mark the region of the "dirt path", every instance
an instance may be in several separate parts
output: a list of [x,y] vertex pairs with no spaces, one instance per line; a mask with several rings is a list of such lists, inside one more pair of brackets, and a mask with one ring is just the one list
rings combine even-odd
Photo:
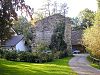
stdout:
[[89,55],[87,54],[75,54],[75,57],[74,57],[70,60],[69,64],[73,70],[79,74],[80,75],[100,75],[100,70],[94,68],[89,65],[89,63],[86,59],[86,57]]

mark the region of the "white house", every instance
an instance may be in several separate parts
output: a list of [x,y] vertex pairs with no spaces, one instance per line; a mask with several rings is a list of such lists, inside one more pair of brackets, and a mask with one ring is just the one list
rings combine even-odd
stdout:
[[23,39],[24,38],[23,35],[15,35],[17,36],[13,36],[8,40],[6,41],[4,45],[2,45],[3,48],[7,50],[14,50],[21,51],[25,51],[26,49],[25,43]]

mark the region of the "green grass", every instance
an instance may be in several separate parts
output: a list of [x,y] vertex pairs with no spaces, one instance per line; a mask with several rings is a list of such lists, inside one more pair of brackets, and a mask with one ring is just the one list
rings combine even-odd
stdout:
[[100,69],[100,65],[99,64],[94,62],[94,64],[92,61],[89,56],[87,58],[90,63],[91,66],[95,68]]
[[99,65],[96,63],[91,63],[91,66],[96,68],[99,69],[100,69],[100,65]]
[[70,59],[70,57],[67,57],[67,58],[55,60],[56,61],[41,64],[33,63],[19,62],[9,61],[2,59],[0,59],[0,75],[78,75],[72,71],[68,64],[68,63]]

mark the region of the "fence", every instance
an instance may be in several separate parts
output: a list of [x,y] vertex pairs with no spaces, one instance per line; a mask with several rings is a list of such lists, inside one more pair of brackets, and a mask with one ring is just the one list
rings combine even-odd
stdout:
[[90,59],[91,57],[93,64],[94,62],[98,63],[100,69],[100,59],[98,59],[94,57],[90,56]]

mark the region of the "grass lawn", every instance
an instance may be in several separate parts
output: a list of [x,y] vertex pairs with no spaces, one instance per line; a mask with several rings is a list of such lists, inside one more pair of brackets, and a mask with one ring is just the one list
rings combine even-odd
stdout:
[[34,63],[20,62],[9,61],[2,59],[0,59],[0,75],[78,75],[76,73],[72,71],[68,64],[68,62],[70,59],[70,57],[67,57],[67,58],[55,60],[56,61],[40,64]]
[[91,63],[91,66],[96,67],[94,68],[100,69],[100,65],[99,65],[96,63]]
[[95,68],[100,69],[100,65],[97,63],[93,63],[88,55],[87,59],[89,60],[91,66]]

